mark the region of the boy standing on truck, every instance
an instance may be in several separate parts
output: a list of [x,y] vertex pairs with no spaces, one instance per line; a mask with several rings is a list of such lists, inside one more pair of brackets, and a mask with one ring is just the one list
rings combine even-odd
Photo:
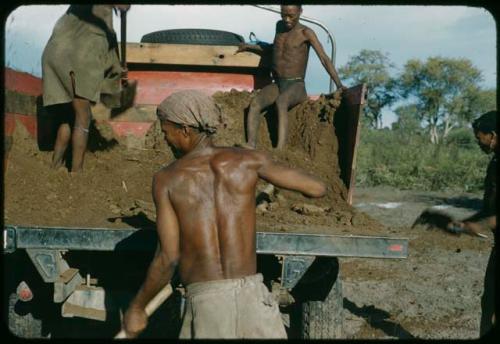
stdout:
[[85,151],[87,146],[91,113],[90,104],[98,102],[100,94],[118,94],[121,89],[122,70],[118,56],[116,35],[113,29],[112,18],[113,8],[122,11],[127,11],[131,5],[71,5],[63,16],[59,19],[45,48],[42,57],[43,104],[51,114],[57,117],[58,128],[52,161],[52,167],[56,169],[62,166],[66,150],[71,140],[72,150],[71,173],[82,171]]
[[275,103],[278,117],[278,138],[277,149],[283,149],[286,144],[288,133],[288,109],[306,100],[307,96],[304,80],[308,59],[309,50],[312,45],[324,67],[338,88],[345,89],[341,82],[333,65],[326,54],[314,31],[308,27],[299,23],[302,7],[301,5],[281,5],[281,20],[276,23],[276,32],[273,44],[269,46],[254,45],[242,43],[236,52],[250,51],[260,54],[268,53],[272,48],[272,71],[274,82],[264,87],[251,102],[246,122],[247,140],[245,147],[255,149],[261,112],[265,108]]
[[262,275],[256,273],[255,189],[258,179],[263,179],[279,187],[298,191],[309,197],[322,197],[326,191],[325,185],[315,178],[303,172],[274,163],[267,152],[231,147],[215,147],[210,136],[215,133],[220,120],[220,111],[211,98],[198,91],[189,90],[175,93],[168,97],[159,105],[157,112],[166,141],[180,158],[157,172],[153,179],[153,197],[156,207],[159,244],[142,286],[125,313],[123,327],[128,337],[136,337],[147,325],[146,304],[164,287],[169,283],[174,271],[178,267],[181,280],[186,287],[186,304],[180,338],[287,338],[277,303],[264,284]]

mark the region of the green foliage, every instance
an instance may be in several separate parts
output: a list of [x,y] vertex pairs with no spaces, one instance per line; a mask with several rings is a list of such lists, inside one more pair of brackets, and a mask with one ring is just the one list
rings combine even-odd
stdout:
[[398,135],[404,135],[421,134],[422,130],[421,125],[418,114],[418,110],[416,105],[407,105],[396,108],[395,112],[397,116],[397,121],[392,124],[392,130],[396,131]]
[[362,50],[359,54],[351,57],[344,67],[339,68],[339,75],[342,80],[346,80],[353,84],[366,83],[368,90],[368,95],[364,111],[365,117],[369,119],[369,125],[373,128],[382,128],[382,108],[391,105],[396,99],[395,87],[396,83],[390,75],[390,69],[394,67],[393,63],[389,60],[388,56],[377,50]]
[[436,57],[430,57],[424,62],[413,58],[407,62],[399,79],[399,88],[401,96],[408,99],[416,106],[419,119],[427,124],[431,142],[438,143],[449,134],[452,128],[464,123],[479,114],[481,110],[479,104],[486,95],[482,94],[478,84],[482,79],[481,72],[467,59],[460,59]]
[[[426,136],[408,133],[404,134],[398,130],[370,130],[363,127],[358,149],[356,178],[358,185],[368,186],[387,185],[402,189],[435,190],[480,191],[482,188],[489,157],[480,150],[470,136],[465,131],[458,131],[450,138],[446,144],[431,144]],[[456,144],[459,142],[466,142],[466,144]]]
[[463,128],[463,127],[455,130],[450,133],[446,139],[445,143],[448,147],[457,146],[463,149],[473,150],[476,151],[477,149],[477,144],[476,139],[471,128]]
[[[367,100],[364,107],[365,114],[361,121],[363,127],[358,152],[357,183],[365,186],[388,185],[405,189],[434,190],[453,189],[459,191],[478,191],[482,189],[485,172],[489,159],[478,147],[470,126],[471,121],[486,112],[496,108],[496,89],[482,89],[479,85],[482,79],[481,72],[467,59],[431,57],[424,61],[412,59],[406,63],[401,74],[396,77],[391,76],[390,70],[394,67],[387,55],[375,50],[362,50],[358,55],[351,57],[345,66],[338,69],[340,77],[355,84],[366,83],[368,87]],[[392,106],[396,101],[400,101],[395,111],[398,119],[390,129],[380,129],[382,108]]]

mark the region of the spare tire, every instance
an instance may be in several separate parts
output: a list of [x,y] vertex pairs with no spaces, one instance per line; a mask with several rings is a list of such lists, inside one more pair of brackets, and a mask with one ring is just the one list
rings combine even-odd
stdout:
[[171,30],[165,30],[148,33],[141,38],[141,43],[158,43],[181,44],[217,45],[232,45],[236,46],[244,42],[244,38],[237,34],[225,31],[205,29],[173,29]]

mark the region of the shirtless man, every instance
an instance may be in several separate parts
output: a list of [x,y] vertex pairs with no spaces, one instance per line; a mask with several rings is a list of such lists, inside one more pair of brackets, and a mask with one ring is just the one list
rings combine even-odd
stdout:
[[[276,23],[276,32],[273,44],[268,47],[272,50],[272,71],[275,82],[263,88],[251,102],[246,123],[247,133],[247,141],[245,145],[248,148],[255,148],[256,144],[261,111],[275,102],[278,117],[278,139],[277,148],[282,149],[286,144],[288,132],[288,109],[306,100],[307,96],[304,81],[310,47],[312,46],[324,67],[338,88],[346,89],[341,82],[333,65],[327,55],[313,30],[306,26],[299,23],[302,7],[298,5],[282,5],[281,10],[282,19]],[[253,45],[242,43],[236,53],[244,51],[251,51],[261,55],[268,52],[268,48],[260,45]]]
[[212,144],[211,134],[215,132],[220,113],[212,99],[200,92],[187,90],[175,93],[165,99],[159,106],[157,112],[166,141],[182,157],[155,173],[153,180],[153,198],[156,206],[157,228],[159,243],[156,253],[148,270],[145,281],[125,313],[123,327],[128,337],[135,337],[147,326],[146,305],[170,280],[175,269],[179,269],[181,281],[186,287],[186,304],[180,338],[287,338],[277,303],[262,282],[262,275],[256,273],[255,193],[257,181],[262,179],[279,187],[298,191],[309,197],[322,197],[326,191],[325,185],[315,178],[303,172],[283,166],[272,161],[268,153],[236,147],[217,147]]
[[116,38],[112,22],[112,10],[127,11],[131,5],[71,5],[66,12],[57,22],[42,55],[43,102],[49,113],[56,117],[58,125],[57,135],[52,160],[52,167],[57,169],[63,165],[65,153],[71,140],[72,150],[71,174],[82,171],[85,152],[87,147],[90,121],[92,116],[90,105],[98,101],[100,94],[118,94],[121,89],[121,79],[124,75],[118,56]]

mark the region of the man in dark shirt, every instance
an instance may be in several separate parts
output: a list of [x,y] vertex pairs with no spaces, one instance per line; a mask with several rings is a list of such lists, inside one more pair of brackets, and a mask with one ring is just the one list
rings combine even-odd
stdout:
[[498,147],[497,142],[496,126],[497,110],[485,113],[474,121],[472,125],[477,142],[483,152],[493,155],[488,166],[484,184],[483,208],[480,211],[461,221],[450,222],[449,226],[456,226],[477,233],[484,229],[489,229],[493,231],[494,237],[494,245],[491,252],[486,271],[484,282],[484,290],[481,302],[482,311],[480,327],[480,335],[482,336],[490,330],[495,320],[495,300],[494,296],[495,286],[495,270],[497,231],[496,230],[496,174]]

